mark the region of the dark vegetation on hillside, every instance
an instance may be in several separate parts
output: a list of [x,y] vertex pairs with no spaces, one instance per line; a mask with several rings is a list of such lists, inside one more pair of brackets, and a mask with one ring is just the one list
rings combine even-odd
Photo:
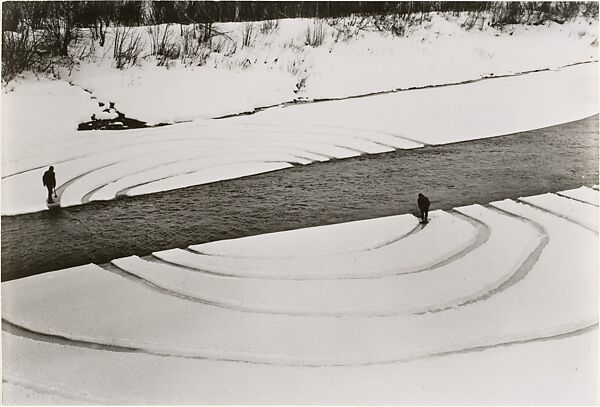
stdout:
[[[404,23],[387,25],[394,35],[404,35],[405,21],[415,21],[411,17],[418,13],[439,12],[468,12],[475,15],[486,13],[490,16],[489,25],[499,27],[508,24],[542,24],[548,21],[562,23],[578,15],[598,17],[598,2],[453,2],[439,1],[429,2],[411,1],[407,2],[333,1],[256,1],[252,2],[238,1],[119,1],[7,1],[2,3],[2,83],[7,83],[22,71],[49,72],[56,66],[71,66],[81,55],[73,54],[72,48],[82,37],[82,32],[87,31],[93,42],[101,47],[105,46],[107,27],[117,28],[112,46],[117,67],[122,68],[137,61],[140,56],[141,48],[139,41],[125,27],[165,24],[194,24],[192,49],[187,52],[198,52],[203,43],[222,33],[216,32],[211,25],[215,22],[240,21],[265,21],[261,30],[270,23],[275,25],[274,20],[284,18],[299,18],[333,19],[353,15],[370,15],[391,16]],[[168,33],[153,32],[156,45],[153,54],[167,60],[174,49],[162,47],[160,35],[165,39]],[[182,26],[180,36],[186,35]]]

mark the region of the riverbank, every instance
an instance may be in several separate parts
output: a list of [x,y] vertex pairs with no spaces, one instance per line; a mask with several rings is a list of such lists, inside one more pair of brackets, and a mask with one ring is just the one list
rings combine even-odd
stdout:
[[495,404],[592,404],[597,401],[598,265],[598,190],[580,188],[570,191],[457,207],[449,211],[432,210],[426,227],[418,226],[410,214],[191,246],[187,249],[158,251],[148,258],[129,256],[101,266],[91,264],[2,283],[4,403],[117,404],[187,403],[236,404],[386,403]]
[[597,62],[524,75],[486,80],[453,86],[431,88],[319,103],[310,103],[266,110],[253,115],[220,120],[198,121],[157,128],[120,131],[68,132],[52,142],[16,137],[17,133],[9,133],[3,141],[14,144],[3,161],[2,184],[2,216],[45,210],[45,191],[38,182],[46,166],[53,165],[58,178],[57,190],[62,207],[79,205],[96,200],[110,200],[120,196],[132,196],[159,192],[334,159],[386,152],[495,136],[544,127],[584,118],[598,113],[598,96],[596,91],[598,79]]
[[153,251],[210,241],[348,221],[415,212],[417,193],[422,192],[431,197],[433,209],[447,209],[473,203],[484,204],[491,201],[598,184],[598,115],[584,120],[518,134],[454,144],[411,149],[325,162],[315,166],[297,166],[280,171],[159,193],[65,208],[57,212],[43,212],[2,218],[2,279],[6,280],[91,262],[101,264],[117,257],[135,254],[145,256]]

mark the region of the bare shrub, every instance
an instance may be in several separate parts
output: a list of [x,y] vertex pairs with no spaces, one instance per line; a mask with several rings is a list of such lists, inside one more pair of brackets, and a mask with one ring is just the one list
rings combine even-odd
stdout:
[[163,66],[168,65],[169,61],[179,58],[181,51],[180,46],[174,40],[174,36],[172,28],[170,24],[166,24],[163,29],[162,25],[148,26],[147,31],[150,38],[151,54],[157,58],[157,66]]
[[235,41],[228,41],[227,43],[227,47],[224,55],[227,57],[231,56],[237,52],[237,42]]
[[40,38],[36,36],[34,31],[28,28],[24,28],[21,32],[16,32],[4,31],[2,34],[2,70],[1,75],[2,83],[6,84],[16,77],[20,73],[26,70],[30,70],[36,72],[46,71],[53,62],[48,53],[40,50]]
[[[518,24],[539,25],[549,21],[561,24],[577,16],[580,12],[584,15],[589,11],[593,16],[594,10],[594,4],[589,9],[586,4],[579,4],[574,2],[493,2],[490,11],[490,25],[497,27],[501,27],[511,24]],[[594,3],[597,11],[597,2],[588,2]]]
[[488,13],[480,11],[476,11],[472,12],[468,12],[466,17],[460,27],[468,31],[478,26],[479,31],[483,30]]
[[91,27],[89,27],[89,31],[91,35],[92,42],[99,41],[99,47],[103,47],[105,43],[107,28],[108,30],[108,24],[105,19],[99,18],[96,23]]
[[301,61],[297,60],[298,59],[294,59],[287,62],[287,70],[292,76],[296,77],[299,75],[302,70],[303,65],[302,65]]
[[214,41],[211,41],[211,51],[218,53],[222,53],[228,41],[224,38],[220,38]]
[[362,32],[371,29],[373,24],[373,17],[369,16],[361,16],[353,15],[347,18],[337,18],[329,19],[328,24],[335,29],[335,35],[334,42],[342,41],[346,41],[358,35]]
[[325,25],[323,19],[316,19],[307,25],[307,29],[305,35],[305,44],[310,46],[317,47],[323,44],[325,36]]
[[249,22],[244,24],[243,28],[242,37],[242,48],[247,47],[249,47],[253,45],[255,39],[254,24],[253,22]]
[[69,46],[72,41],[76,42],[78,37],[78,31],[75,25],[75,16],[78,5],[76,2],[51,2],[50,7],[51,16],[42,20],[42,27],[44,31],[44,40],[46,48],[55,56],[68,56]]
[[180,55],[181,59],[184,64],[189,64],[204,65],[211,51],[211,37],[206,38],[202,33],[205,31],[198,32],[198,27],[194,26],[194,27],[182,30],[183,32]]
[[599,6],[598,2],[594,2],[590,1],[591,2],[583,2],[581,6],[582,8],[581,12],[584,17],[589,17],[597,20],[599,15]]
[[271,33],[275,31],[279,28],[279,20],[266,20],[261,24],[260,29],[261,34],[266,35]]
[[285,49],[290,48],[288,49],[299,51],[301,51],[303,47],[303,44],[300,42],[292,38],[293,39],[287,40],[289,41],[284,42],[283,47]]
[[145,44],[142,41],[141,34],[131,28],[115,27],[114,33],[113,56],[115,63],[115,67],[119,69],[125,68],[127,66],[135,65],[139,60]]
[[415,13],[409,14],[403,14],[383,15],[373,21],[373,25],[375,29],[381,32],[387,32],[397,36],[404,37],[409,35],[418,27],[422,26],[423,23],[430,22],[432,17],[430,13]]

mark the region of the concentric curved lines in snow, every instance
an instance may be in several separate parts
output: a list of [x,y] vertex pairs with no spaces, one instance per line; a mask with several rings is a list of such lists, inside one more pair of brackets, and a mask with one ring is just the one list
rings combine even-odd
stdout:
[[[133,196],[140,195],[186,187],[242,177],[251,174],[256,174],[274,171],[291,167],[290,159],[285,161],[286,157],[272,157],[263,161],[241,160],[228,163],[226,162],[171,176],[159,178],[158,180],[142,183],[117,192],[117,195],[122,195]],[[218,174],[214,173],[215,168],[219,170]]]
[[139,139],[143,136],[130,133],[124,136],[123,134],[106,133],[104,134],[94,134],[93,138],[81,136],[84,139],[67,140],[54,143],[52,147],[42,151],[41,153],[31,155],[25,158],[17,159],[6,164],[7,167],[12,166],[17,168],[8,169],[2,173],[6,174],[2,178],[8,178],[23,173],[40,169],[52,165],[56,166],[71,161],[88,158],[88,157],[100,154],[107,154],[124,148],[147,144],[149,142],[170,141],[167,135],[154,135],[154,140],[149,137],[144,137],[144,141]]
[[425,269],[435,267],[449,257],[475,245],[479,231],[467,221],[441,211],[433,211],[431,215],[432,222],[423,230],[397,242],[374,250],[357,252],[349,254],[340,254],[282,259],[274,258],[232,258],[202,255],[179,249],[175,249],[152,253],[155,257],[170,263],[213,274],[251,278],[302,280],[341,279],[363,279],[376,278],[400,274],[416,273]]
[[[141,174],[146,170],[164,165],[170,168],[182,167],[181,173],[189,172],[222,163],[246,161],[253,156],[259,161],[285,161],[295,163],[306,163],[311,162],[285,151],[270,153],[261,153],[261,149],[246,148],[239,150],[237,154],[225,152],[218,154],[204,154],[193,151],[176,150],[171,154],[166,154],[162,151],[151,151],[132,159],[126,159],[94,172],[89,173],[70,185],[63,194],[63,202],[68,205],[83,203],[85,197],[111,183],[119,181],[124,175]],[[99,199],[112,199],[120,188],[110,194],[105,194]],[[192,169],[186,170],[190,165]]]
[[[207,352],[203,354],[183,354],[163,352],[159,350],[142,348],[131,348],[91,341],[70,338],[41,332],[33,331],[3,319],[3,323],[7,325],[5,330],[9,340],[20,337],[30,339],[36,342],[42,342],[50,344],[58,343],[74,347],[112,352],[140,353],[148,355],[179,359],[190,359],[207,360],[221,362],[242,363],[296,367],[326,367],[362,366],[404,363],[425,358],[440,357],[471,352],[477,352],[488,349],[563,338],[583,334],[598,328],[598,322],[587,326],[562,333],[519,340],[512,340],[486,345],[469,347],[414,357],[407,357],[399,359],[394,359],[340,364],[336,363],[326,364],[315,362],[296,360],[281,361],[274,359],[262,359],[255,357],[245,357],[241,354],[236,355],[220,354],[216,352]],[[92,401],[87,397],[80,397],[72,393],[64,394],[64,397]],[[7,381],[21,383],[20,379],[8,377]]]
[[[198,127],[187,127],[178,129],[178,137],[191,134],[206,140],[239,142],[266,143],[298,143],[307,144],[314,143],[342,147],[360,153],[377,153],[391,151],[398,148],[409,147],[415,147],[410,143],[403,143],[398,146],[393,137],[381,132],[374,132],[370,130],[345,129],[332,126],[314,126],[303,129],[296,129],[296,125],[258,125],[244,124],[199,125]],[[341,130],[339,131],[328,131],[323,129]],[[348,133],[354,133],[358,132],[360,136]]]
[[[263,149],[249,146],[240,148],[233,152],[223,151],[219,154],[215,154],[220,149],[209,149],[207,153],[200,154],[196,151],[178,148],[171,154],[159,152],[152,156],[124,161],[114,166],[112,172],[107,174],[94,174],[96,178],[95,184],[101,184],[86,193],[82,198],[82,202],[89,200],[107,200],[112,199],[130,189],[154,182],[199,171],[204,171],[232,164],[261,163],[277,163],[274,169],[282,168],[283,163],[289,163],[285,167],[295,164],[307,164],[312,162],[313,157],[304,157],[311,154],[304,151],[290,147]],[[223,175],[219,172],[212,175],[218,180],[222,179]],[[175,183],[176,187],[184,186],[179,183]],[[246,175],[246,171],[242,171],[241,175]]]
[[540,237],[538,245],[527,257],[511,276],[495,288],[478,296],[476,296],[461,303],[454,304],[452,307],[444,307],[430,310],[430,312],[439,312],[454,307],[464,306],[475,302],[484,300],[503,291],[516,284],[524,278],[535,265],[549,241],[547,234],[543,227],[538,223],[510,212],[494,207],[490,207],[490,209],[517,219],[519,219],[526,223],[538,231]]
[[[62,206],[78,205],[93,200],[110,200],[119,195],[139,195],[241,177],[290,167],[285,162],[295,165],[390,151],[400,147],[410,148],[415,146],[401,145],[393,137],[367,131],[317,127],[302,129],[236,125],[228,124],[193,125],[189,124],[175,128],[165,128],[147,132],[133,131],[121,132],[117,135],[109,132],[94,133],[94,137],[84,136],[70,145],[58,143],[52,152],[43,152],[31,158],[11,163],[2,169],[14,172],[2,180],[2,186],[6,193],[2,208],[4,215],[23,213],[45,209],[42,199],[22,192],[31,190],[38,185],[43,168],[50,164],[55,165],[58,181],[63,183],[61,201]],[[227,155],[224,166],[209,162],[199,164],[196,168],[186,167],[186,162],[205,157],[206,153]],[[246,157],[240,152],[255,151],[254,157]],[[185,167],[181,172],[173,169],[178,165]],[[265,157],[256,157],[261,151]],[[165,168],[159,169],[161,163]]]
[[[43,398],[42,405],[107,405],[114,404],[114,400],[108,398],[90,397],[85,394],[59,387],[50,386],[46,384],[42,384],[10,375],[5,375],[2,380],[3,394],[15,394],[28,400],[28,404],[34,405]],[[4,404],[8,405],[21,404],[7,401],[7,396],[4,396]]]
[[[8,178],[17,175],[30,171],[34,171],[51,165],[58,164],[85,156],[87,154],[81,152],[81,143],[71,140],[63,146],[60,141],[54,142],[47,148],[37,153],[30,154],[24,157],[17,158],[13,158],[16,154],[11,155],[11,161],[2,163],[2,179]],[[97,145],[106,144],[106,141],[102,142],[97,141]],[[74,152],[69,154],[70,150]]]
[[[319,256],[362,251],[376,249],[396,242],[422,229],[417,218],[410,214],[406,214],[320,226],[276,232],[234,239],[222,240],[189,246],[188,249],[199,254],[235,258],[287,258]],[[263,250],[266,246],[270,250]]]
[[[129,160],[133,152],[122,149],[110,155],[96,154],[77,160],[70,162],[72,168],[70,172],[64,168],[60,168],[64,173],[68,174],[79,170],[80,172],[64,189],[61,199],[61,203],[65,206],[76,205],[81,204],[82,197],[91,190],[102,185],[102,176],[110,180],[119,178],[120,171],[135,171],[136,165],[141,168],[152,164],[154,159],[163,156],[164,148],[169,146],[169,143],[165,141],[145,144],[142,150],[136,152],[135,157],[131,163]],[[85,167],[85,172],[81,171]],[[87,169],[91,167],[92,171]]]
[[[327,276],[323,277],[316,276],[312,277],[300,276],[279,277],[271,274],[265,275],[252,272],[244,274],[228,274],[217,271],[192,267],[193,262],[171,261],[166,259],[181,253],[194,255],[198,254],[210,256],[216,255],[212,253],[203,253],[191,248],[185,250],[175,249],[178,253],[169,253],[165,256],[166,251],[153,253],[153,257],[147,260],[155,262],[162,262],[195,272],[222,277],[231,277],[261,279],[308,280],[332,280],[375,279],[399,275],[407,275],[425,272],[447,265],[463,257],[489,240],[490,232],[488,227],[478,220],[455,211],[449,211],[452,215],[472,225],[475,231],[472,240],[461,249],[440,257],[436,260],[421,268],[417,267],[409,270],[395,271],[388,274],[371,273],[367,275],[339,276],[331,277]],[[373,247],[340,249],[332,252],[313,253],[305,256],[297,254],[279,256],[275,253],[272,257],[262,252],[260,256],[244,255],[234,255],[222,254],[216,256],[235,259],[280,260],[292,260],[306,257],[316,259],[327,259],[331,255],[342,255],[348,253],[368,252],[388,246],[419,233],[425,228],[422,224],[405,235],[379,244]],[[260,238],[267,235],[261,235],[242,238],[213,242],[195,246],[197,248],[204,245],[218,244],[222,243],[226,246],[232,246],[245,239]],[[252,251],[252,246],[243,243],[243,249]],[[306,240],[302,240],[299,247],[310,243]],[[419,235],[420,240],[426,240],[430,237]],[[223,248],[219,247],[220,253],[228,253]],[[269,241],[268,246],[273,245],[277,243]],[[235,251],[239,253],[240,247],[236,247]],[[468,233],[460,237],[465,238]],[[429,217],[435,217],[435,213]]]
[[[64,186],[60,202],[65,206],[80,204],[81,196],[93,188],[82,184],[82,180],[92,179],[98,171],[103,172],[107,166],[117,164],[134,155],[141,157],[145,155],[159,152],[170,145],[168,141],[156,141],[140,146],[116,149],[110,154],[99,153],[87,155],[83,157],[57,165],[56,169],[59,186]],[[2,180],[3,196],[2,215],[22,213],[33,210],[39,210],[46,207],[43,200],[43,193],[38,200],[35,195],[31,194],[31,190],[39,188],[40,180],[42,175],[41,171],[32,171]],[[70,191],[74,188],[82,188],[83,193],[78,196],[72,196]]]
[[528,204],[547,211],[553,214],[564,218],[597,233],[598,233],[598,219],[599,215],[598,208],[592,205],[564,197],[554,194],[548,193],[539,195],[519,198],[519,200]]
[[[233,129],[237,135],[246,135],[237,140],[226,137],[214,137],[200,132],[202,126],[198,129],[172,128],[153,132],[148,129],[141,131],[131,131],[115,133],[110,131],[94,133],[94,137],[79,135],[77,139],[54,143],[52,148],[45,149],[38,153],[3,164],[3,179],[28,171],[38,170],[49,165],[54,165],[86,157],[92,154],[108,153],[125,148],[156,142],[167,142],[175,144],[181,142],[190,141],[203,142],[212,147],[215,144],[223,144],[232,146],[249,143],[248,136],[252,136],[250,142],[261,143],[261,140],[251,140],[261,135],[241,128]],[[222,134],[226,136],[232,129],[221,129],[209,129],[212,135]],[[301,143],[306,140],[301,139],[289,141],[293,143]],[[273,143],[282,144],[280,140],[272,139]],[[331,134],[339,139],[340,134]],[[316,133],[317,137],[324,134]]]
[[[166,128],[122,131],[118,133],[107,131],[82,134],[74,140],[59,140],[51,148],[26,157],[22,157],[3,165],[2,187],[5,192],[2,208],[3,216],[38,211],[46,209],[42,194],[38,197],[26,192],[36,188],[44,168],[49,165],[55,165],[58,181],[63,184],[62,206],[78,205],[93,200],[108,200],[120,195],[139,195],[241,177],[288,167],[280,163],[303,164],[387,152],[400,148],[413,148],[423,146],[386,132],[328,126],[275,126],[247,125],[243,123],[201,122],[183,124]],[[266,154],[277,153],[282,155],[276,157],[270,156],[264,159],[253,159],[249,161],[266,161],[280,164],[258,163],[251,165],[246,157],[238,163],[218,166],[210,164],[201,165],[197,173],[191,169],[184,171],[169,173],[179,156],[198,151],[197,159],[203,157],[205,152],[230,154],[230,158],[235,157],[237,152],[253,148]],[[155,167],[157,154],[163,162],[174,162],[162,170],[144,169]],[[114,165],[114,172],[107,175],[109,165]],[[296,158],[285,157],[286,151]],[[180,165],[186,166],[185,158],[180,161]],[[153,180],[148,174],[157,174]],[[213,167],[203,171],[204,167]]]
[[573,199],[593,205],[599,206],[600,197],[600,193],[596,190],[583,186],[582,187],[575,189],[568,190],[557,192],[557,194],[565,197]]
[[[98,200],[108,200],[117,197],[140,195],[151,192],[142,192],[141,188],[148,188],[160,182],[169,182],[177,177],[197,175],[203,173],[207,173],[208,177],[204,179],[205,183],[245,176],[250,168],[257,173],[267,172],[292,167],[294,162],[271,160],[264,161],[252,160],[240,160],[232,163],[224,162],[211,165],[206,165],[186,171],[182,170],[180,162],[175,165],[175,169],[170,170],[170,166],[166,165],[150,169],[149,170],[129,175],[95,189],[84,196],[83,201]],[[162,188],[158,187],[154,192],[170,190],[176,188],[181,188],[187,186],[196,185],[196,182],[184,183],[178,182],[174,185],[166,186]],[[222,170],[219,175],[215,175],[211,170],[221,168]],[[233,173],[226,171],[228,167],[234,167],[238,171]],[[140,192],[129,192],[137,188],[140,188]],[[284,160],[287,157],[279,157]]]
[[[440,312],[419,315],[361,316],[342,318],[245,313],[178,298],[96,266],[88,265],[3,283],[3,319],[32,331],[64,337],[70,340],[132,348],[155,354],[265,364],[303,366],[337,366],[387,363],[526,341],[566,334],[597,324],[598,276],[598,235],[567,220],[512,200],[492,204],[538,223],[548,234],[548,244],[529,273],[507,289],[496,292],[487,298]],[[439,289],[437,303],[453,300],[447,293],[461,294],[455,288],[467,285],[481,292],[494,290],[492,272],[496,277],[496,288],[510,267],[517,268],[528,258],[528,246],[537,247],[535,240],[542,238],[529,223],[475,205],[457,209],[475,218],[482,217],[492,230],[488,241],[460,260],[473,266],[478,262],[485,268],[460,267],[459,273],[472,273],[465,283],[456,275],[448,275],[448,284],[425,284],[430,289]],[[245,284],[242,288],[227,287],[227,294],[234,298],[250,294]],[[364,289],[362,295],[378,297],[378,290]],[[339,281],[312,281],[307,283],[336,285]],[[254,303],[264,303],[264,297],[253,295]],[[412,277],[422,280],[433,274],[423,273]],[[183,280],[180,287],[190,288],[189,281]],[[432,228],[435,218],[432,223],[416,236]],[[294,284],[293,280],[274,283]],[[502,243],[494,239],[503,234]],[[514,254],[513,245],[521,248]],[[538,237],[529,239],[529,232]],[[496,274],[490,267],[498,267]]]
[[349,279],[343,280],[268,280],[225,278],[195,272],[169,265],[145,261],[135,256],[113,260],[115,266],[175,295],[207,304],[240,311],[289,315],[307,315],[341,317],[346,316],[388,316],[432,311],[464,304],[482,298],[514,276],[540,246],[541,237],[529,225],[481,207],[458,208],[489,226],[493,232],[490,238],[475,250],[457,260],[423,274],[400,275],[366,280]]
[[[375,143],[393,149],[405,149],[421,147],[428,144],[418,140],[412,139],[406,136],[386,131],[362,128],[330,125],[300,125],[296,124],[292,125],[283,125],[267,123],[258,123],[244,122],[243,126],[263,128],[271,129],[276,128],[280,128],[289,134],[291,128],[293,133],[300,133],[310,130],[326,135],[336,135],[343,134],[357,140]],[[326,133],[321,129],[339,130],[341,133]],[[353,133],[357,133],[361,136],[349,136]]]

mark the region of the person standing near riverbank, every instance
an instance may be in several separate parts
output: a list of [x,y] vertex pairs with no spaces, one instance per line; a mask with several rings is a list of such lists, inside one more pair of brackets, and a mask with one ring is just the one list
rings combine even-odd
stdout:
[[430,204],[429,198],[423,195],[424,194],[419,193],[417,202],[421,215],[422,223],[427,223],[428,221],[428,212]]
[[43,184],[47,189],[48,190],[48,194],[47,203],[52,203],[54,202],[52,198],[52,193],[56,185],[56,181],[55,177],[54,168],[55,167],[51,166],[49,168],[44,174],[42,178]]

